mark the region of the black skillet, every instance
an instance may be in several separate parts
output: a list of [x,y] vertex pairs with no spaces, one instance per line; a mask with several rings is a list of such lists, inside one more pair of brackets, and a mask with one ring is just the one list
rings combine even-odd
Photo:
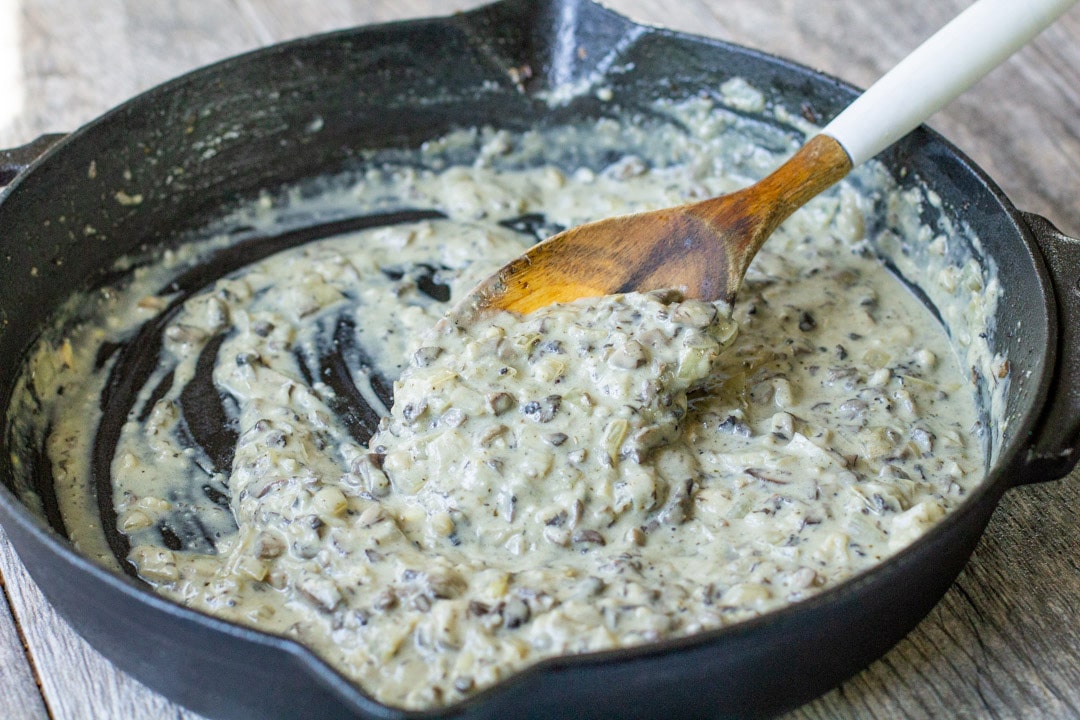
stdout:
[[[0,406],[6,409],[23,357],[69,292],[118,280],[110,270],[118,256],[176,244],[265,189],[355,167],[360,149],[409,148],[452,129],[486,124],[514,128],[592,118],[620,108],[634,112],[659,97],[682,98],[717,88],[730,77],[744,77],[777,104],[826,120],[852,100],[853,88],[787,61],[723,43],[639,26],[586,0],[507,0],[460,16],[356,29],[292,42],[219,63],[149,91],[65,138],[52,137],[0,155],[0,183],[10,182],[0,205]],[[460,717],[528,717],[763,716],[806,702],[872,662],[914,627],[946,591],[972,551],[1002,493],[1013,485],[1063,476],[1075,465],[1080,427],[1080,246],[1040,218],[1018,212],[986,176],[941,138],[923,128],[890,149],[882,158],[904,185],[921,184],[942,196],[944,217],[965,221],[984,243],[965,252],[997,262],[1004,294],[990,341],[1015,369],[1007,400],[1009,423],[985,483],[929,534],[885,564],[817,597],[742,625],[640,648],[550,660],[443,712]],[[50,601],[90,642],[124,670],[185,706],[211,717],[411,717],[376,703],[296,643],[200,615],[162,599],[133,578],[103,568],[76,553],[67,540],[47,462],[6,423],[0,451],[0,519],[13,545]],[[554,109],[535,94],[556,85],[599,80],[614,93],[609,104],[588,93]],[[251,254],[302,239],[251,239]],[[116,203],[117,188],[143,196],[139,205]],[[24,470],[15,472],[11,451],[21,452]],[[108,499],[99,502],[107,525],[112,511]],[[208,140],[228,136],[208,154]]]

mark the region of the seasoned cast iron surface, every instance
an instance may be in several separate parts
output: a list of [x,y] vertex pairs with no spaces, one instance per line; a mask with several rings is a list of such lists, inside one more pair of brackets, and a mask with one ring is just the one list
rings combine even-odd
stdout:
[[[111,345],[96,360],[98,370],[116,355],[100,400],[102,415],[93,446],[92,474],[101,521],[109,546],[121,567],[134,577],[134,567],[125,561],[131,549],[128,537],[117,530],[110,469],[123,426],[136,405],[139,394],[162,362],[163,333],[167,324],[193,294],[242,267],[280,251],[319,239],[361,230],[443,217],[439,211],[415,210],[355,217],[268,236],[248,238],[216,253],[172,281],[159,295],[174,295],[168,306],[123,343]],[[227,336],[221,333],[209,341],[199,357],[194,377],[180,392],[180,405],[187,444],[198,451],[208,482],[200,488],[211,502],[228,507],[228,489],[211,484],[212,475],[229,470],[238,435],[236,403],[214,385],[212,373],[218,351]],[[373,371],[362,349],[352,341],[354,334],[347,331],[348,320],[341,319],[323,344],[318,377],[335,391],[336,399],[331,406],[357,441],[364,443],[378,426],[378,414],[365,402],[351,380],[349,367],[366,368],[372,377],[372,386],[386,405],[392,404],[392,384]],[[172,513],[158,528],[167,548],[205,553],[216,550],[215,538],[192,511]],[[144,418],[173,382],[170,370],[137,413]],[[442,294],[446,288],[432,283],[428,274],[428,291]],[[313,370],[302,363],[309,384],[314,384]],[[195,498],[171,498],[185,507]]]

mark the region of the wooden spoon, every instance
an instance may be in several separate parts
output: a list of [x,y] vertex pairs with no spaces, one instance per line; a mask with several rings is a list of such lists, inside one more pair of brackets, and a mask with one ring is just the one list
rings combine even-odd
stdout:
[[527,313],[549,304],[605,294],[678,288],[688,297],[733,302],[749,263],[768,237],[792,212],[917,126],[1030,40],[1078,0],[978,0],[892,69],[768,177],[742,190],[696,203],[598,221],[567,230],[540,243],[478,285],[450,314],[457,323],[489,308]]

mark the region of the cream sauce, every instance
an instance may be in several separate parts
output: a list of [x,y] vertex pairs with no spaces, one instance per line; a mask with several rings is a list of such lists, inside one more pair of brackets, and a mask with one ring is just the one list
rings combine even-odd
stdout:
[[[448,217],[388,226],[319,241],[260,260],[187,300],[168,320],[160,365],[120,435],[111,468],[118,527],[130,539],[130,560],[160,592],[196,609],[298,638],[386,704],[420,708],[447,704],[549,656],[627,646],[722,627],[832,587],[909,545],[983,478],[974,388],[937,320],[872,255],[866,221],[875,201],[848,183],[811,202],[786,223],[754,262],[734,310],[681,299],[675,293],[632,294],[557,306],[524,318],[502,314],[462,331],[428,332],[454,299],[519,252],[533,239],[519,230],[539,225],[539,231],[726,191],[772,165],[784,151],[766,151],[727,114],[691,105],[694,134],[667,127],[656,146],[688,150],[678,162],[627,154],[600,172],[551,165],[516,170],[493,160],[538,147],[541,135],[487,134],[474,164],[438,170],[388,167],[367,173],[344,197],[372,208],[435,207]],[[151,292],[188,261],[170,254],[109,298],[109,322],[71,330],[60,344],[39,351],[36,388],[50,410],[48,449],[60,487],[89,476],[88,418],[110,365],[95,369],[89,358],[167,308],[170,295]],[[217,449],[199,441],[199,382],[224,398],[221,424],[229,427],[231,445]],[[91,521],[72,534],[87,551],[105,556]],[[388,416],[386,378],[397,378],[392,413],[382,421],[356,416],[357,408]],[[611,121],[583,133],[603,143]],[[436,154],[454,146],[452,138],[427,149]]]

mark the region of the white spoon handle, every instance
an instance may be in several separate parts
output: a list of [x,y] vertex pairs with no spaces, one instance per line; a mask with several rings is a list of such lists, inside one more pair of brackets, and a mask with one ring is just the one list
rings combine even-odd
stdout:
[[978,0],[936,33],[881,78],[823,129],[822,133],[831,136],[841,144],[851,159],[853,166],[858,166],[909,132],[1011,55],[1051,23],[1078,0]]

